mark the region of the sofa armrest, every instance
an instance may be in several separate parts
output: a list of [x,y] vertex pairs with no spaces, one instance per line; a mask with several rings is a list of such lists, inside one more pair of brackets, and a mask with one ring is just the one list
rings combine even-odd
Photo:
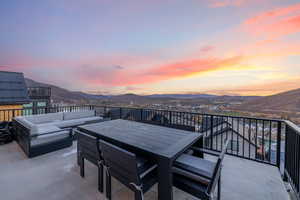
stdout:
[[22,124],[17,121],[18,120],[13,119],[14,134],[17,142],[18,142],[19,145],[25,153],[25,154],[29,155],[30,153],[30,130]]
[[30,135],[30,139],[33,138],[35,138],[41,136],[45,136],[57,133],[64,131],[69,131],[69,135],[72,136],[72,129],[70,128],[65,128],[67,129],[63,129],[55,131],[48,132],[40,134],[36,134]]

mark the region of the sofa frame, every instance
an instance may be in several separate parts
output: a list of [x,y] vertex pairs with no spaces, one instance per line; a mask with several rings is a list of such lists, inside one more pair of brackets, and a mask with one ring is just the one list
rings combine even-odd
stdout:
[[[13,124],[15,137],[17,142],[26,155],[30,158],[44,154],[61,149],[72,146],[73,140],[72,132],[72,128],[69,128],[63,129],[59,131],[49,132],[42,134],[37,135],[32,135],[30,134],[30,130],[17,121],[13,119]],[[42,135],[46,135],[56,133],[63,131],[67,131],[65,130],[69,131],[69,137],[59,140],[45,143],[40,145],[32,146],[31,143],[32,138]]]

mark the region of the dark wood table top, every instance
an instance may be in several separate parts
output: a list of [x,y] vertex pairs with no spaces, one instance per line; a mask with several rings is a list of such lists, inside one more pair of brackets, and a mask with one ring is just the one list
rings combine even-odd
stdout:
[[95,135],[98,135],[103,138],[107,138],[148,152],[161,156],[166,157],[171,159],[183,150],[201,138],[202,134],[160,126],[143,123],[132,121],[117,119],[119,120],[112,120],[99,123],[85,125],[77,127],[79,130],[87,133],[91,133]]

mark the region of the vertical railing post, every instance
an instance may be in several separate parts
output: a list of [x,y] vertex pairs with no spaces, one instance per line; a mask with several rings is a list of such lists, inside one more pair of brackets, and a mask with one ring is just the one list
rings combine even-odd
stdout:
[[143,109],[141,109],[140,112],[141,116],[140,117],[140,121],[144,120],[143,119]]
[[11,122],[13,118],[14,120],[16,110],[14,110],[16,109],[12,110],[12,117]]
[[119,112],[120,116],[119,118],[122,119],[122,107],[120,107],[120,114]]
[[32,102],[32,114],[35,115],[37,114],[37,102]]
[[103,115],[104,117],[108,116],[106,115],[107,111],[107,107],[105,105],[104,107],[103,110],[104,108],[103,113],[104,111]]
[[290,156],[292,156],[287,154],[290,153],[291,153],[288,148],[292,148],[288,145],[290,145],[289,139],[290,139],[289,131],[289,127],[286,123],[285,126],[285,153],[284,160],[285,160],[284,167],[284,174],[283,179],[286,183],[288,180],[288,178],[287,173],[291,173],[289,172],[290,162],[289,164]]
[[213,147],[213,128],[214,130],[213,121],[213,115],[211,115],[210,122],[210,144],[211,150]]
[[277,154],[276,159],[277,163],[276,164],[279,169],[280,169],[281,157],[281,137],[282,125],[281,123],[283,122],[278,122],[277,133]]
[[172,111],[169,111],[169,124],[172,124]]
[[46,103],[45,112],[45,114],[49,113],[49,107]]

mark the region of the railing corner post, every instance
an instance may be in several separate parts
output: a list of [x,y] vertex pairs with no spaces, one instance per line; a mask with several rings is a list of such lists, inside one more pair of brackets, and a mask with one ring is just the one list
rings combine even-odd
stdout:
[[281,156],[281,136],[282,126],[282,122],[278,122],[277,133],[277,146],[276,144],[277,149],[276,164],[276,165],[280,170]]
[[213,119],[213,115],[211,115],[210,124],[210,130],[211,128],[210,133],[210,144],[211,150],[213,147],[213,128],[214,130],[213,121],[214,123]]

